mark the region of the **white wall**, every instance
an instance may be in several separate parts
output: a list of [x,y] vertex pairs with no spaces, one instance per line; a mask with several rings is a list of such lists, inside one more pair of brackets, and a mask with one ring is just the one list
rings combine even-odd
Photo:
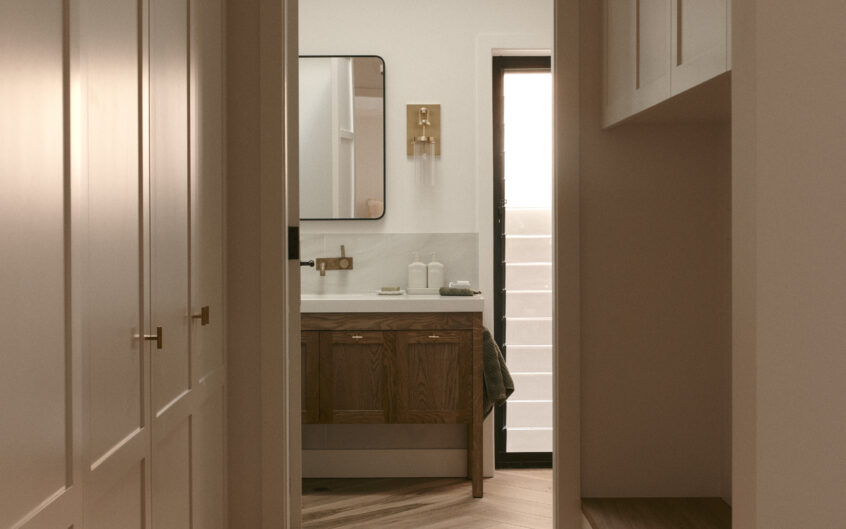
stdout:
[[733,113],[734,309],[734,527],[740,529],[834,528],[844,526],[846,469],[846,353],[846,243],[846,179],[843,172],[846,165],[846,69],[842,68],[846,37],[843,28],[846,6],[841,0],[815,1],[813,7],[785,0],[735,0]]
[[580,230],[581,360],[581,492],[583,497],[728,496],[722,476],[729,456],[724,442],[728,425],[729,376],[725,368],[730,351],[730,202],[731,198],[730,125],[721,118],[728,112],[716,112],[714,122],[683,122],[678,118],[694,108],[711,105],[728,109],[729,91],[694,90],[677,103],[676,114],[631,121],[609,129],[601,129],[602,12],[600,2],[582,0],[581,19]]
[[[300,54],[376,54],[385,59],[386,101],[386,163],[387,179],[386,214],[383,220],[372,222],[304,222],[303,232],[374,232],[403,233],[478,232],[476,178],[491,178],[490,173],[480,174],[477,159],[478,151],[491,158],[490,139],[477,137],[477,121],[491,122],[490,115],[477,115],[478,97],[490,97],[490,78],[477,77],[477,41],[480,36],[530,35],[534,37],[533,47],[550,49],[552,45],[552,0],[530,0],[518,2],[476,0],[415,2],[397,2],[393,0],[310,0],[300,5]],[[406,155],[406,103],[440,103],[442,111],[442,154],[438,166],[440,181],[434,189],[415,184],[412,161]],[[486,203],[483,208],[490,213],[491,205]]]

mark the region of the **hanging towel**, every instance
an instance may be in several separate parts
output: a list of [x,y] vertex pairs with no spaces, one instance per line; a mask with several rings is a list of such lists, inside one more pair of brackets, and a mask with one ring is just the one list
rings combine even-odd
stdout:
[[483,347],[484,417],[490,413],[494,406],[503,404],[515,389],[513,380],[508,370],[503,356],[499,347],[488,329],[483,328]]

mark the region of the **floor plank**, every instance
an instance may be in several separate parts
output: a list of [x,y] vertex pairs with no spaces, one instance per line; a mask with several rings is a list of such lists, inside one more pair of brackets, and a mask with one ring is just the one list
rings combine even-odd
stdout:
[[582,500],[582,508],[586,517],[594,529],[731,529],[731,509],[721,498],[590,498]]
[[354,529],[358,528],[425,529],[552,529],[552,472],[547,469],[498,470],[495,477],[485,480],[485,496],[479,500],[471,497],[470,482],[462,478],[303,479],[303,529]]

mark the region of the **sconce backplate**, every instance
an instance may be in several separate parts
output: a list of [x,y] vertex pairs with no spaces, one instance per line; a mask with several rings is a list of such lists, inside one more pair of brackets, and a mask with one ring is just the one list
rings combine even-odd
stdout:
[[426,135],[435,138],[435,155],[441,155],[441,113],[440,104],[407,104],[407,156],[413,156],[413,145],[412,140],[414,137],[423,135],[422,127],[418,125],[419,114],[419,110],[424,107],[429,110],[429,118],[430,124],[426,129]]

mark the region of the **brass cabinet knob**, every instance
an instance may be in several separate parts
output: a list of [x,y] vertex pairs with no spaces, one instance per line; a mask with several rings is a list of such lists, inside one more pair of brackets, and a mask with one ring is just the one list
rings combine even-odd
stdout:
[[202,327],[210,323],[210,306],[203,306],[200,313],[192,315],[192,319],[200,319]]

